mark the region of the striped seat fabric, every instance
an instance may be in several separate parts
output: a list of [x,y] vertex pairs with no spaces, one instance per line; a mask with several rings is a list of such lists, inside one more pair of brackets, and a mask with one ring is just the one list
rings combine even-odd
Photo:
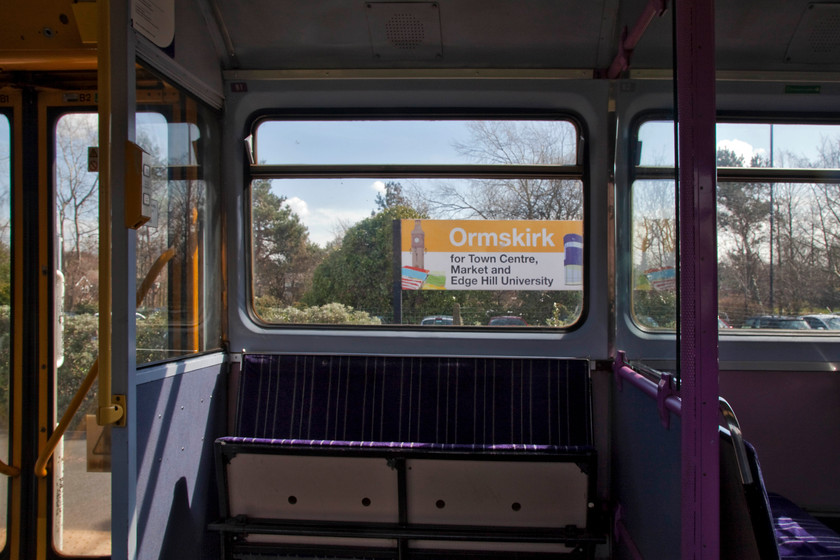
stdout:
[[781,560],[804,560],[808,559],[831,560],[840,560],[840,536],[835,532],[786,498],[770,492],[768,496],[773,518],[774,529]]
[[[755,447],[748,442],[744,441],[746,456],[753,479],[754,492],[745,493],[754,532],[758,556],[763,560],[840,560],[840,535],[818,520],[792,501],[781,495],[767,491],[761,467]],[[737,559],[754,557],[739,551]],[[732,445],[726,445],[721,449],[732,450]]]
[[533,359],[389,357],[291,355],[245,355],[243,361],[238,399],[235,436],[246,438],[318,441],[322,444],[346,442],[397,442],[484,447],[503,446],[549,446],[561,448],[588,448],[592,446],[592,423],[590,407],[589,363],[585,360]]

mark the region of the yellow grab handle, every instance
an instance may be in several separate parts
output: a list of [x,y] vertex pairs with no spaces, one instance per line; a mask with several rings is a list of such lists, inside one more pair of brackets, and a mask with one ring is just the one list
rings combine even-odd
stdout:
[[[42,478],[47,476],[46,466],[75,415],[98,376],[99,366],[99,358],[97,358],[91,366],[87,375],[68,406],[59,423],[39,455],[34,468],[37,477]],[[171,247],[158,257],[148,272],[137,292],[136,305],[140,305],[163,267],[176,255],[175,249]],[[0,473],[15,476],[19,473],[19,469],[5,465],[0,460]],[[114,405],[114,414],[120,414],[111,423],[116,422],[124,412],[120,405]]]

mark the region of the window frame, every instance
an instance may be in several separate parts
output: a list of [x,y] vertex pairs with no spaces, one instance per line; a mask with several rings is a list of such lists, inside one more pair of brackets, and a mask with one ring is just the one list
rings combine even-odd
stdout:
[[[258,314],[254,307],[253,241],[250,194],[254,180],[290,179],[343,179],[347,178],[386,179],[492,179],[525,177],[539,179],[546,178],[580,181],[581,187],[584,283],[580,291],[582,300],[580,313],[574,323],[565,327],[529,326],[527,332],[569,333],[578,330],[584,323],[588,314],[590,257],[591,242],[587,242],[591,221],[591,187],[589,163],[589,136],[584,119],[572,111],[522,111],[406,110],[402,111],[352,110],[342,111],[329,110],[289,111],[258,111],[249,121],[246,152],[244,222],[247,272],[245,308],[249,319],[258,327],[273,330],[321,331],[325,330],[354,331],[368,331],[407,330],[427,332],[434,330],[488,332],[487,326],[424,326],[411,324],[361,325],[339,324],[279,323],[266,322]],[[572,165],[508,165],[460,164],[260,164],[255,139],[260,125],[268,121],[372,121],[430,121],[447,120],[478,121],[482,120],[503,121],[544,121],[567,122],[576,130],[576,163]],[[516,327],[492,327],[492,331],[512,331]]]

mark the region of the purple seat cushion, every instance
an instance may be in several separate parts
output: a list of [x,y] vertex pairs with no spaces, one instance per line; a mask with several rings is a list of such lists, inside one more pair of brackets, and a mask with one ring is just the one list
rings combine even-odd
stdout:
[[840,560],[840,536],[789,500],[777,494],[769,493],[768,496],[772,512],[777,544],[782,559],[796,560],[803,559]]

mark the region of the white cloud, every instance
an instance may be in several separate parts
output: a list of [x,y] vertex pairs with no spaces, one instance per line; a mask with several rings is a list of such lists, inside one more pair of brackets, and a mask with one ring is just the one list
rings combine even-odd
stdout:
[[370,211],[350,209],[330,208],[320,208],[309,214],[304,221],[305,224],[309,230],[310,240],[322,246],[324,246],[335,238],[337,232],[343,231],[348,226],[350,226],[366,218],[370,217]]
[[733,152],[737,155],[743,157],[744,165],[749,166],[752,159],[755,155],[762,155],[767,152],[761,148],[757,149],[747,142],[737,139],[725,139],[717,141],[717,150],[725,149]]
[[302,219],[306,218],[310,215],[310,211],[306,202],[298,197],[293,197],[286,200],[285,204],[290,207],[292,211],[296,214]]
[[371,186],[372,189],[376,191],[376,192],[384,195],[386,191],[385,183],[381,181],[375,181]]

